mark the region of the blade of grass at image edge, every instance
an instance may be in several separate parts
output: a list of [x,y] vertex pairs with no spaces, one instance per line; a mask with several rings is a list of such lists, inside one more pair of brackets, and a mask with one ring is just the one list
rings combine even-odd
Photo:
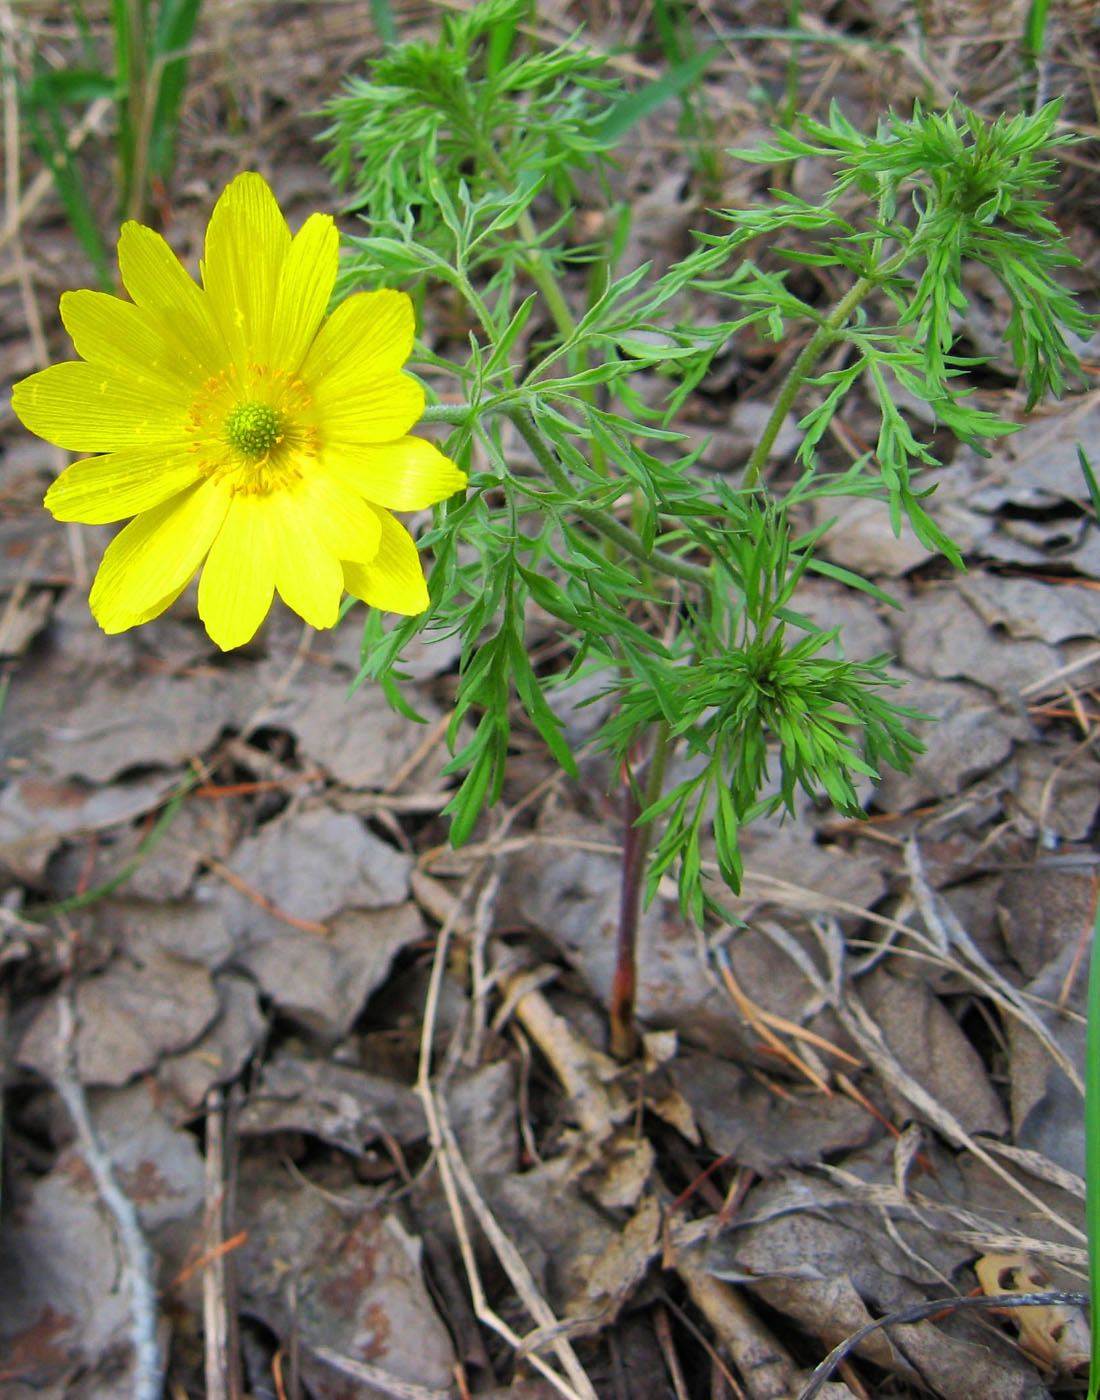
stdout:
[[[1097,954],[1097,946],[1100,941],[1100,898],[1095,907],[1088,987],[1085,1083],[1086,1199],[1086,1223],[1089,1251],[1090,1330],[1091,1345],[1090,1366],[1087,1400],[1096,1400],[1100,1393],[1100,1239],[1100,958]],[[1100,484],[1082,447],[1078,442],[1077,453],[1096,515],[1100,519]]]

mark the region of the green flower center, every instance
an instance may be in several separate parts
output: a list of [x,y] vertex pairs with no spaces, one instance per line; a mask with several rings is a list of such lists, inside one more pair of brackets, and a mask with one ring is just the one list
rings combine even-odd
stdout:
[[267,403],[249,402],[239,405],[230,412],[225,422],[225,435],[230,445],[242,455],[255,462],[268,455],[281,438],[281,419]]

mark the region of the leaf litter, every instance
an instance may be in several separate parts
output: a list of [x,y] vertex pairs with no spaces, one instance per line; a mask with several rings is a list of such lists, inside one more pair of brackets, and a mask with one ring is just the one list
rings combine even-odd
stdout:
[[[92,625],[65,532],[36,508],[56,465],[4,423],[4,483],[13,505],[0,527],[6,689],[0,798],[7,1170],[0,1231],[0,1378],[13,1397],[131,1395],[129,1286],[118,1243],[56,1090],[70,1055],[100,1141],[149,1239],[177,1394],[204,1394],[200,1317],[234,1324],[250,1391],[328,1396],[570,1395],[715,1393],[794,1398],[821,1354],[874,1318],[932,1297],[1082,1286],[1084,970],[1096,885],[1095,689],[1100,663],[1100,546],[1075,448],[1096,438],[1096,397],[1049,407],[985,461],[961,450],[940,477],[929,507],[964,545],[970,572],[948,580],[923,547],[862,501],[829,501],[831,559],[876,580],[904,606],[899,612],[815,578],[799,607],[843,630],[845,655],[891,652],[928,748],[912,772],[868,785],[869,823],[844,822],[812,802],[747,832],[740,927],[691,929],[663,887],[642,920],[639,1001],[646,1053],[623,1067],[605,1053],[621,834],[608,765],[581,751],[579,781],[558,780],[538,750],[516,752],[500,813],[459,853],[446,848],[440,759],[456,649],[447,639],[413,649],[407,694],[427,726],[394,713],[371,686],[348,693],[359,663],[357,618],[309,639],[278,614],[245,654],[214,660],[184,606],[139,633],[106,639]],[[184,145],[177,242],[192,245],[217,181],[195,132],[219,126],[231,80],[216,56],[230,40],[249,91],[240,157],[285,173],[281,197],[319,208],[331,200],[300,125],[263,122],[266,99],[317,107],[361,32],[349,6],[289,7],[277,26],[250,5],[207,7],[213,44]],[[1088,1346],[1080,1312],[1057,1305],[878,1328],[824,1393],[1030,1397],[1077,1385]],[[626,148],[623,177],[643,212],[624,261],[669,260],[701,216],[671,106],[659,141]],[[913,83],[898,7],[844,5],[803,23],[834,38],[869,15],[894,46],[873,68],[847,47],[806,56],[807,72],[869,117]],[[681,423],[710,470],[735,471],[768,391],[768,365],[738,348],[685,407]],[[758,121],[751,83],[785,74],[786,52],[757,43],[710,93],[733,145]],[[976,81],[977,7],[960,6],[926,39],[925,74],[947,93]],[[2,290],[5,364],[34,367],[11,282]],[[579,751],[590,715],[566,690],[554,699]],[[738,7],[737,23],[785,24],[783,5]],[[76,258],[46,207],[43,243],[63,241],[48,279]],[[1066,209],[1077,243],[1095,266],[1094,236]],[[977,314],[970,341],[999,354]],[[795,442],[788,430],[772,458],[780,471]]]

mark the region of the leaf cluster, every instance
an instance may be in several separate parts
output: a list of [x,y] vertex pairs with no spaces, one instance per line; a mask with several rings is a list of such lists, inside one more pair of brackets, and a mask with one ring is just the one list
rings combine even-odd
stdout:
[[[462,647],[450,736],[458,785],[448,806],[454,839],[463,841],[502,788],[515,715],[538,732],[566,771],[574,770],[553,690],[596,670],[612,703],[595,742],[624,762],[655,729],[679,749],[681,769],[669,791],[648,796],[641,819],[657,830],[650,884],[675,869],[684,907],[701,917],[713,897],[702,876],[711,837],[724,881],[739,886],[741,828],[763,813],[794,810],[799,791],[855,816],[883,763],[906,770],[921,746],[907,730],[915,714],[891,701],[887,660],[845,661],[839,636],[799,613],[796,593],[807,572],[821,572],[890,604],[878,588],[818,556],[824,525],[800,537],[795,523],[808,500],[838,495],[875,496],[931,546],[961,564],[959,549],[925,508],[939,458],[898,405],[915,395],[958,440],[982,449],[1018,425],[973,402],[970,360],[956,350],[971,261],[991,267],[1009,299],[1006,331],[1030,398],[1063,388],[1078,366],[1067,339],[1091,324],[1056,279],[1071,257],[1045,209],[1058,107],[987,124],[964,110],[885,117],[874,134],[857,131],[838,109],[740,157],[764,163],[825,156],[837,170],[833,186],[816,205],[777,190],[753,208],[727,212],[730,232],[705,235],[676,266],[616,273],[630,210],[612,211],[607,238],[586,248],[567,246],[569,210],[535,224],[531,207],[549,179],[567,184],[641,108],[608,104],[605,80],[591,55],[574,45],[534,51],[520,33],[521,4],[492,0],[448,22],[440,45],[401,45],[335,106],[333,167],[375,220],[349,262],[349,279],[399,280],[426,295],[444,290],[466,317],[468,352],[458,363],[421,350],[419,363],[454,387],[426,416],[454,425],[445,449],[472,472],[468,498],[445,506],[422,543],[433,555],[430,614],[385,629],[377,616],[367,620],[361,676],[378,678],[398,704],[401,648],[425,626],[458,636]],[[700,444],[688,450],[673,425],[684,400],[739,335],[801,344],[737,490],[699,468]],[[875,447],[838,473],[818,460],[826,433],[857,391],[879,411]],[[801,412],[800,477],[780,499],[762,484],[761,468],[790,410]],[[843,292],[827,310],[797,294],[777,259],[819,270]],[[560,642],[555,665],[535,665],[527,643],[528,620],[549,618]],[[559,287],[580,257],[588,279],[566,306]],[[675,91],[686,70],[643,94],[642,107]],[[699,300],[731,306],[729,320],[698,316]]]
[[[821,630],[790,607],[798,582],[812,561],[816,532],[793,544],[785,511],[751,502],[721,558],[728,608],[721,619],[694,614],[683,636],[691,651],[651,677],[632,676],[614,689],[619,705],[603,731],[600,743],[625,761],[637,735],[662,722],[684,750],[687,774],[641,812],[641,822],[664,821],[649,874],[651,892],[670,867],[678,870],[681,905],[698,918],[716,902],[707,894],[701,867],[702,839],[712,828],[719,871],[731,890],[739,891],[742,873],[739,832],[756,817],[784,809],[794,815],[798,789],[814,800],[823,792],[838,811],[851,818],[864,815],[859,780],[877,780],[883,761],[904,772],[924,746],[906,728],[919,714],[885,700],[880,691],[900,683],[888,675],[886,655],[859,664],[822,654],[837,642],[840,629]],[[791,625],[804,633],[798,641],[788,640]]]
[[[1058,394],[1081,369],[1064,333],[1085,334],[1093,322],[1057,279],[1061,270],[1075,261],[1046,208],[1058,166],[1048,152],[1076,139],[1057,130],[1061,101],[1053,101],[1034,113],[1005,114],[990,122],[957,104],[943,113],[925,112],[918,101],[910,118],[888,113],[872,137],[854,128],[834,101],[826,122],[804,117],[797,132],[778,132],[773,143],[735,153],[749,162],[772,164],[807,157],[826,158],[836,166],[835,182],[816,207],[784,194],[773,211],[727,211],[739,228],[760,232],[795,226],[830,231],[822,251],[789,255],[802,263],[841,267],[883,289],[896,306],[899,327],[912,327],[930,381],[942,384],[962,362],[949,354],[970,303],[964,269],[966,262],[987,266],[1004,290],[1009,307],[1008,340],[1027,387],[1029,408],[1047,392]],[[853,190],[870,206],[865,228],[856,228],[835,208]]]
[[[323,110],[332,123],[321,137],[331,144],[326,159],[338,188],[349,193],[350,205],[374,221],[387,221],[415,209],[419,239],[431,245],[439,220],[435,201],[422,179],[426,163],[449,190],[465,181],[475,200],[491,190],[530,189],[536,171],[538,183],[548,183],[564,208],[574,194],[573,175],[609,149],[610,137],[599,126],[618,84],[599,74],[603,61],[578,44],[576,35],[550,51],[519,45],[530,6],[526,0],[488,0],[468,11],[445,13],[438,40],[399,44],[374,65],[369,78],[352,77]],[[411,152],[421,157],[410,166]]]

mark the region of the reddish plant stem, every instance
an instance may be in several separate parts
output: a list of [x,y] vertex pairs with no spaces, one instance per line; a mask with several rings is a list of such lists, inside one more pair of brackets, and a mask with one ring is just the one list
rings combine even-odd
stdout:
[[661,796],[671,736],[668,722],[661,721],[656,727],[644,794],[640,793],[627,756],[621,767],[621,785],[623,793],[624,827],[620,890],[620,906],[615,965],[610,996],[609,1017],[610,1044],[613,1055],[620,1060],[629,1060],[636,1051],[637,1037],[634,1019],[637,987],[637,935],[646,865],[652,831],[652,822],[639,824],[638,817]]
[[642,807],[627,759],[621,767],[624,825],[620,888],[620,901],[615,964],[611,989],[609,1014],[611,1052],[617,1059],[628,1060],[633,1056],[637,1040],[634,1022],[637,984],[636,949],[642,878],[648,842],[648,828],[636,825]]

